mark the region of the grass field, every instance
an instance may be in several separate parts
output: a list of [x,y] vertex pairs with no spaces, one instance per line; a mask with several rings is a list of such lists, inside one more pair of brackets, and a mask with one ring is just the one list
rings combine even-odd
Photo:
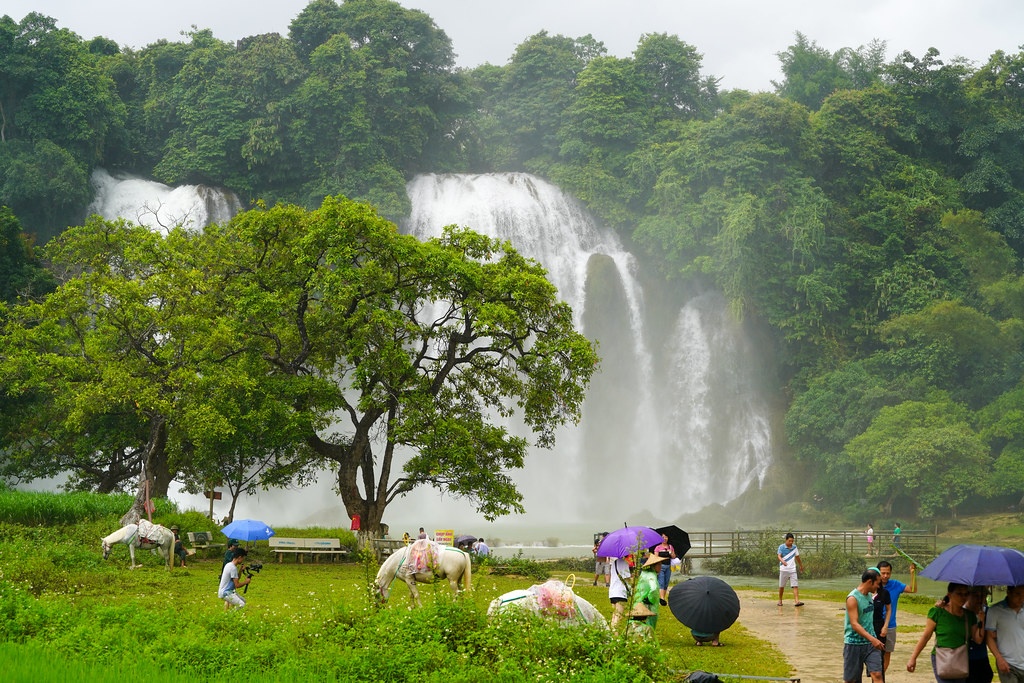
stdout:
[[[696,647],[687,630],[664,608],[656,628],[656,642],[642,642],[590,628],[562,628],[531,618],[487,619],[486,608],[493,597],[538,582],[536,577],[491,574],[486,566],[476,569],[472,592],[453,599],[445,582],[421,588],[424,608],[411,610],[408,589],[396,584],[390,604],[381,609],[368,590],[377,568],[373,559],[319,564],[276,563],[265,543],[255,544],[253,559],[265,562],[263,570],[254,577],[244,609],[227,613],[215,594],[222,564],[219,556],[191,558],[187,569],[165,570],[159,557],[141,552],[142,569],[129,570],[127,548],[118,545],[106,563],[101,558],[99,539],[117,528],[117,516],[125,500],[94,500],[87,495],[16,495],[0,490],[0,676],[5,681],[118,681],[142,678],[153,681],[212,681],[243,674],[247,681],[337,680],[352,681],[585,681],[679,681],[694,669],[752,676],[785,676],[790,673],[783,654],[736,624],[725,635],[726,648]],[[1017,516],[993,524],[971,519],[952,525],[952,542],[991,542],[1002,537],[1017,539],[1021,527]],[[606,589],[590,585],[589,562],[578,563],[584,573],[577,578],[566,569],[551,569],[552,577],[574,584],[575,590],[610,618]],[[163,524],[179,523],[184,531],[210,529],[200,513],[157,508]],[[326,536],[352,540],[347,529],[278,529],[279,535]],[[905,596],[900,609],[925,612],[935,596]],[[842,601],[845,592],[801,588],[802,598]],[[527,560],[522,573],[544,568]]]
[[[689,671],[697,669],[752,675],[786,675],[788,669],[782,654],[735,626],[728,632],[728,648],[696,648],[687,630],[664,609],[657,627],[655,644],[638,642],[588,628],[561,629],[530,619],[487,620],[486,605],[499,594],[537,582],[521,576],[496,576],[482,568],[474,575],[473,592],[454,600],[445,582],[422,587],[423,608],[411,611],[408,589],[396,584],[390,604],[379,609],[367,590],[377,569],[373,562],[276,563],[263,542],[255,546],[254,559],[265,562],[246,595],[248,606],[228,613],[215,595],[221,567],[220,557],[192,558],[187,569],[164,570],[160,558],[144,551],[136,557],[145,566],[129,571],[127,547],[116,546],[108,562],[101,559],[99,539],[114,527],[108,517],[68,524],[29,525],[0,522],[0,667],[5,681],[118,681],[144,676],[149,680],[223,680],[230,671],[243,672],[248,681],[330,680],[415,681],[559,681],[682,680]],[[610,618],[606,589],[582,580],[575,589]],[[554,578],[574,581],[566,572],[555,572]]]

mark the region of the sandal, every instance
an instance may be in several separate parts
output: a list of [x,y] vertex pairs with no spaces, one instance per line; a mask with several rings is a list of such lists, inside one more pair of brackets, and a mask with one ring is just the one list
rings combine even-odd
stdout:
[[803,602],[798,602],[793,605],[796,607],[804,606],[805,603]]
[[781,601],[780,600],[777,604],[777,606],[783,606],[783,602]]

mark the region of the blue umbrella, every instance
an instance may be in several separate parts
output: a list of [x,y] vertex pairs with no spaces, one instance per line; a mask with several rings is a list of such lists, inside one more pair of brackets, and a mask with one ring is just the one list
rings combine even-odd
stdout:
[[954,546],[942,552],[921,572],[921,576],[938,581],[953,582],[971,586],[1009,586],[1024,585],[1024,553],[1011,548],[991,546],[962,544]]
[[249,519],[242,519],[233,521],[221,530],[228,537],[249,541],[264,540],[268,539],[276,533],[267,525],[261,521]]
[[620,558],[631,554],[638,555],[642,550],[658,544],[662,541],[660,534],[650,527],[636,526],[627,526],[610,533],[602,540],[596,551],[596,557],[613,557]]

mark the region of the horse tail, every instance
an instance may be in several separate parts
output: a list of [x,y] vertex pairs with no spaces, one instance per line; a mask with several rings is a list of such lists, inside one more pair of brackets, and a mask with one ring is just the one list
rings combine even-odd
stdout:
[[463,551],[465,566],[463,574],[464,585],[464,591],[468,592],[472,590],[472,560],[471,556]]

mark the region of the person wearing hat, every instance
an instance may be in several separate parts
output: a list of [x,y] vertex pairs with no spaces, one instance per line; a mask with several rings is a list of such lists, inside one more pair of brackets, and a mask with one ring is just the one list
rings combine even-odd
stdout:
[[659,608],[661,603],[660,594],[660,583],[658,577],[661,568],[667,565],[669,558],[651,552],[642,566],[637,585],[635,606],[645,606],[651,613],[646,615],[645,622],[653,629],[657,624]]
[[241,548],[241,542],[235,539],[229,539],[225,555],[223,559],[222,568],[234,559],[234,551]]
[[182,568],[186,568],[186,563],[187,553],[179,536],[179,527],[176,525],[172,525],[170,529],[174,537],[173,552],[179,557]]

